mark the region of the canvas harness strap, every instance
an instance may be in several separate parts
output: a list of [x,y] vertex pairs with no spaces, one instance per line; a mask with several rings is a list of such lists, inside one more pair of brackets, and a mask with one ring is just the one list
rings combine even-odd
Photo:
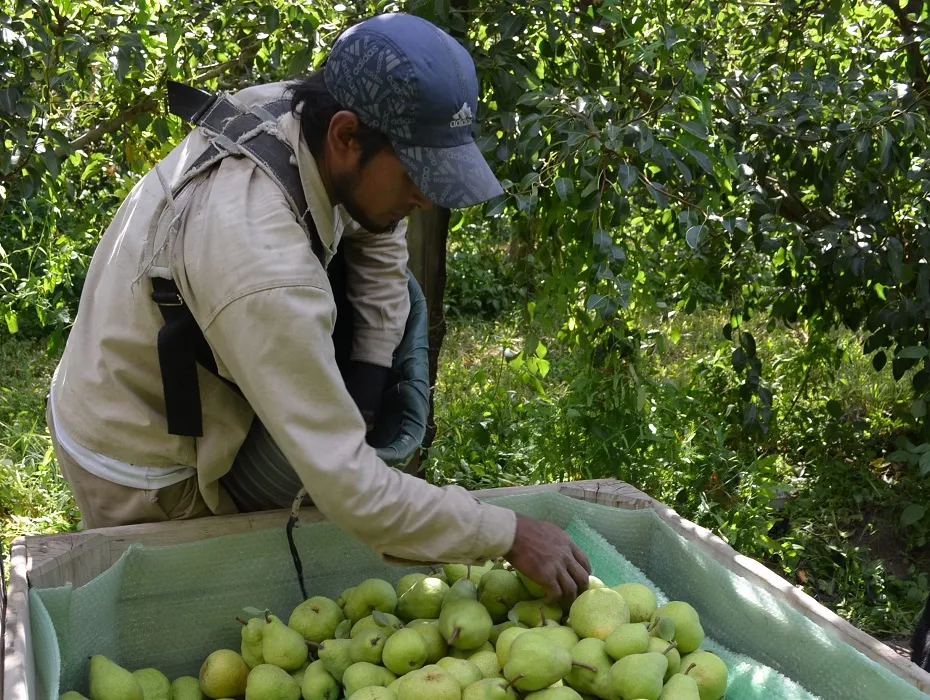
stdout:
[[211,143],[190,167],[175,187],[168,187],[160,170],[158,174],[167,195],[165,206],[172,210],[174,220],[166,242],[157,251],[152,243],[151,297],[163,316],[164,324],[157,336],[157,349],[162,377],[169,434],[198,437],[204,435],[197,368],[199,364],[238,391],[233,383],[220,376],[210,347],[170,274],[171,233],[176,232],[180,217],[175,203],[186,184],[229,156],[250,158],[280,186],[307,235],[314,253],[326,268],[324,250],[306,201],[293,149],[276,128],[278,118],[290,109],[289,101],[281,99],[261,105],[244,105],[225,93],[214,94],[169,80],[167,90],[169,112],[206,131]]

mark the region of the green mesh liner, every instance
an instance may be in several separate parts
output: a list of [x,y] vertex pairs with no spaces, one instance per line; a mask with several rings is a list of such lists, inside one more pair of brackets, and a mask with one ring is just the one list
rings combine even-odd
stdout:
[[[88,656],[101,652],[131,670],[152,665],[173,679],[181,675],[196,675],[204,658],[217,647],[240,649],[240,625],[233,619],[246,607],[266,608],[285,619],[301,599],[282,522],[279,528],[163,547],[131,546],[115,565],[84,586],[36,590],[30,592],[31,619],[38,685],[37,700],[54,700],[67,689],[87,693]],[[704,647],[721,655],[729,667],[729,684],[726,700],[925,700],[928,696],[828,633],[784,603],[732,573],[688,543],[650,510],[624,510],[588,503],[550,492],[494,497],[487,501],[561,525],[590,556],[594,574],[610,585],[637,580],[653,588],[661,602],[678,599],[690,602],[699,613],[707,636]],[[330,522],[303,524],[294,530],[295,543],[301,553],[309,595],[337,596],[345,589],[370,576],[395,581],[410,569],[393,567]]]

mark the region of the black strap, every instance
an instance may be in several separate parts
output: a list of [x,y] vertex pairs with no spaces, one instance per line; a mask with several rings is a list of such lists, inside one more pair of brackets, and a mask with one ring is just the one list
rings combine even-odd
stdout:
[[[214,164],[229,156],[249,157],[240,151],[248,151],[259,166],[279,182],[296,210],[301,213],[314,254],[325,264],[323,245],[309,211],[296,164],[292,162],[293,150],[273,134],[261,130],[239,143],[240,138],[258,128],[263,120],[253,112],[244,112],[221,95],[216,95],[172,81],[168,83],[169,108],[172,113],[225,138],[220,139],[227,149],[211,144],[189,168],[188,172]],[[238,391],[238,387],[219,375],[213,354],[201,330],[173,280],[152,278],[152,299],[159,309],[165,322],[157,337],[157,348],[162,379],[169,434],[196,437],[203,436],[202,408],[196,364],[200,365]],[[289,108],[287,100],[277,100],[260,107],[277,118]]]

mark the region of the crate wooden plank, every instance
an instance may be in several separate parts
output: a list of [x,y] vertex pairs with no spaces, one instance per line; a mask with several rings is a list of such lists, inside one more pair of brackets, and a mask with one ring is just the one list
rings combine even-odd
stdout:
[[4,627],[3,648],[3,700],[35,700],[35,671],[30,629],[28,598],[26,545],[24,538],[18,538],[13,541],[11,548],[11,565]]

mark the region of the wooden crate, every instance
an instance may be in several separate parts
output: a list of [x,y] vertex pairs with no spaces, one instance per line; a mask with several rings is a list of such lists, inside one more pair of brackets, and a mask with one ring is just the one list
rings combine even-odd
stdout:
[[[35,675],[30,641],[27,586],[54,587],[70,582],[75,586],[83,585],[114,564],[130,544],[167,545],[281,526],[287,517],[287,511],[270,511],[261,513],[214,517],[188,521],[117,527],[60,535],[20,537],[13,542],[7,606],[4,617],[3,642],[2,700],[35,700]],[[630,509],[651,509],[674,530],[715,561],[786,603],[837,638],[926,693],[930,693],[930,675],[877,640],[851,625],[760,563],[739,554],[709,531],[682,518],[672,509],[625,483],[610,479],[560,483],[529,487],[495,489],[473,492],[480,498],[546,491],[553,491],[578,499],[612,507]],[[324,517],[314,508],[304,508],[299,516],[303,522],[322,521]]]

